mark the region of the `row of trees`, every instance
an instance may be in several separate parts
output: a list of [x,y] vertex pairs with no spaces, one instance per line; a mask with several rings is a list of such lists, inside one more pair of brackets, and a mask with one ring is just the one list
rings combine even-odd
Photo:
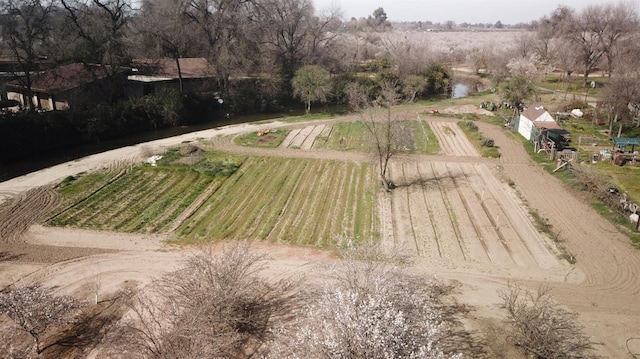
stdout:
[[[99,355],[142,358],[251,358],[438,358],[485,357],[487,353],[481,339],[464,330],[459,320],[463,308],[448,299],[456,287],[434,280],[429,280],[407,273],[406,257],[383,255],[377,246],[355,248],[345,240],[344,259],[333,266],[318,268],[327,274],[321,278],[284,277],[279,279],[265,273],[268,269],[266,257],[238,244],[228,247],[219,256],[205,251],[189,257],[182,267],[159,278],[139,292],[129,288],[102,303],[112,307],[109,315],[95,316],[85,303],[37,284],[18,285],[0,293],[0,348],[7,358],[35,358],[59,349],[58,355],[63,356],[65,347],[87,356],[99,343],[102,351]],[[558,306],[545,288],[535,293],[513,285],[501,294],[512,343],[538,358],[588,358],[593,344],[583,333],[574,314]],[[94,279],[97,300],[101,284]],[[81,330],[83,339],[79,341],[73,334]],[[10,319],[12,325],[7,325],[3,318]]]

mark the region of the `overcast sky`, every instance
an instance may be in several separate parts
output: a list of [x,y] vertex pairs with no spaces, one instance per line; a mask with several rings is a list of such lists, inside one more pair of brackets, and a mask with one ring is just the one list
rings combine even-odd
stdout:
[[[372,14],[375,9],[382,7],[385,11],[390,21],[421,21],[444,22],[451,20],[457,23],[467,22],[472,23],[493,23],[500,21],[504,24],[516,24],[522,22],[526,23],[540,18],[551,13],[561,4],[579,10],[588,5],[610,3],[617,4],[621,0],[339,0],[312,0],[317,11],[335,4],[341,8],[345,19],[366,17]],[[639,0],[626,1],[634,4],[637,9],[639,8]]]

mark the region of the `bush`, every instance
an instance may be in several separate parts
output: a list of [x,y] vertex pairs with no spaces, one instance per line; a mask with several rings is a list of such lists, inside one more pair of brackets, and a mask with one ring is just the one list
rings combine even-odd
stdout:
[[470,121],[466,121],[468,122],[465,122],[466,127],[472,131],[476,132],[478,131],[478,127],[477,126],[474,122]]
[[481,146],[486,147],[494,147],[494,140],[489,138],[483,138],[481,142]]
[[576,323],[577,315],[562,308],[552,300],[549,289],[542,288],[535,292],[528,291],[516,285],[510,285],[508,290],[500,295],[503,300],[503,307],[507,312],[507,321],[512,327],[510,338],[514,343],[537,358],[592,358],[591,352],[593,345],[588,336],[583,333],[581,327]]

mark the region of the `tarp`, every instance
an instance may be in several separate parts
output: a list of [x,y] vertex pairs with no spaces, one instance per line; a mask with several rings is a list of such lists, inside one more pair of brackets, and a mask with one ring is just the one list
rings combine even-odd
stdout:
[[619,148],[623,148],[627,146],[639,146],[640,144],[640,140],[637,138],[629,138],[616,137],[614,140],[615,147]]

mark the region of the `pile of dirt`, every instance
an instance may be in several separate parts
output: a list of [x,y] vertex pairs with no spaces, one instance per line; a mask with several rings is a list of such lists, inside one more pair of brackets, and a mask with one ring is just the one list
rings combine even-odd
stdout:
[[184,156],[193,156],[200,155],[205,152],[200,148],[197,146],[190,144],[186,144],[188,145],[183,146],[179,149],[179,153]]
[[469,104],[465,105],[459,106],[445,108],[445,109],[440,111],[441,113],[450,114],[466,114],[470,113],[473,114],[493,116],[494,114],[490,111],[483,109],[481,109],[474,105]]

